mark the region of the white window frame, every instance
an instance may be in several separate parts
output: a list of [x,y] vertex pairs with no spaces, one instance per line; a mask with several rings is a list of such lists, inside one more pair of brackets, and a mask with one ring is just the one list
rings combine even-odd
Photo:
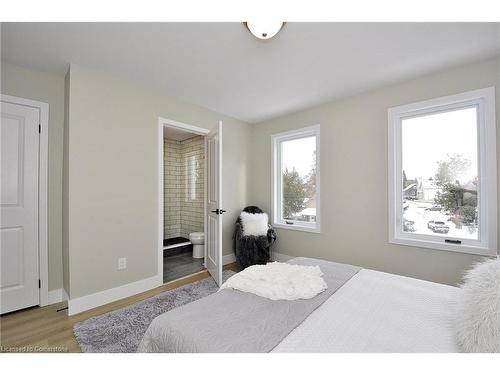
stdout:
[[[388,109],[388,165],[389,243],[407,245],[434,249],[489,256],[497,256],[497,171],[496,148],[495,87],[491,87],[396,107]],[[479,185],[478,189],[479,227],[478,240],[468,240],[460,238],[461,244],[449,243],[445,239],[454,241],[459,239],[443,235],[428,235],[403,232],[402,227],[402,140],[401,129],[402,119],[412,117],[466,108],[472,106],[477,107],[478,121],[478,169]]]
[[[303,128],[272,135],[271,137],[272,153],[272,222],[275,227],[279,228],[302,231],[317,233],[321,232],[320,220],[321,222],[320,197],[320,124]],[[316,136],[316,223],[309,223],[301,221],[288,221],[281,220],[281,210],[282,202],[281,189],[282,179],[280,146],[281,142],[308,137]]]

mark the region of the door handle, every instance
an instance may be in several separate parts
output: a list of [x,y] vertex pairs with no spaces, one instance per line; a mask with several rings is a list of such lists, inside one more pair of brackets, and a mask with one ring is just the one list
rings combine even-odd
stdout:
[[226,212],[226,210],[220,209],[215,209],[217,210],[212,210],[211,212],[216,214],[218,215],[222,214]]

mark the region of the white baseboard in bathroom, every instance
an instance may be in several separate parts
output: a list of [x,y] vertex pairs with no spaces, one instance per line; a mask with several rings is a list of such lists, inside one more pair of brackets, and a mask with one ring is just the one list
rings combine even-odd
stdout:
[[157,275],[152,277],[110,289],[102,291],[89,295],[73,299],[69,299],[68,304],[68,315],[73,315],[88,310],[137,294],[144,292],[157,287],[163,284],[161,277]]
[[229,253],[231,254],[223,255],[223,256],[222,262],[224,266],[225,265],[232,263],[236,261],[236,258],[234,253]]
[[163,250],[167,250],[170,249],[184,246],[192,244],[191,243],[189,240],[188,242],[184,242],[167,246],[165,246],[164,245]]

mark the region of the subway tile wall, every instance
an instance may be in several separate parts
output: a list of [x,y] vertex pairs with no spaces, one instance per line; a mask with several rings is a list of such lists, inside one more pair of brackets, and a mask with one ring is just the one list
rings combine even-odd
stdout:
[[180,218],[181,204],[180,205],[181,199],[180,195],[181,187],[181,153],[180,155],[181,142],[179,141],[164,139],[164,238],[168,238],[179,237],[181,234],[181,222]]
[[180,217],[181,225],[181,236],[188,238],[190,232],[204,232],[204,137],[198,136],[192,138],[182,141],[180,150],[182,163],[181,170],[182,179],[181,190],[181,213]]
[[181,237],[188,238],[190,232],[199,232],[204,230],[204,219],[203,215],[204,205],[204,137],[197,136],[183,141],[164,139],[164,176],[165,180],[164,189],[164,238]]

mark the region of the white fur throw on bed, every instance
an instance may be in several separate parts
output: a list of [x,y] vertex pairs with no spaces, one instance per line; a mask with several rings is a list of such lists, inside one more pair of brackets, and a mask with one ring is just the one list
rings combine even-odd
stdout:
[[267,235],[268,227],[268,215],[265,213],[259,213],[253,214],[245,212],[240,213],[241,222],[243,227],[243,236],[256,236]]
[[231,288],[250,293],[273,300],[286,300],[309,299],[329,288],[322,277],[323,274],[319,266],[312,266],[294,265],[286,263],[275,262],[264,265],[254,265],[247,268],[228,279],[220,288]]
[[500,352],[500,258],[498,258],[478,264],[471,270],[467,272],[464,278],[464,282],[461,288],[461,296],[459,302],[457,321],[457,336],[458,342],[462,350],[466,352]]

